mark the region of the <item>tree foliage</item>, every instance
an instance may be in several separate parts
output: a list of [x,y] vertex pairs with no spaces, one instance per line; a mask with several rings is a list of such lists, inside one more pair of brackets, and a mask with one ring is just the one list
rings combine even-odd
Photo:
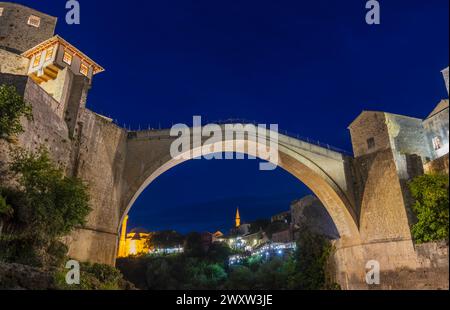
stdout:
[[119,260],[118,267],[128,279],[142,289],[172,290],[223,289],[246,290],[264,290],[271,289],[275,290],[290,289],[315,290],[320,289],[336,289],[331,283],[328,271],[328,262],[332,249],[330,242],[322,237],[305,231],[300,240],[298,250],[288,258],[274,257],[268,259],[254,256],[246,260],[240,265],[228,266],[228,258],[232,250],[225,244],[212,244],[207,253],[202,253],[199,248],[199,239],[197,233],[186,239],[191,243],[191,251],[181,254],[162,256],[136,257]]
[[90,211],[89,202],[88,188],[80,179],[71,177],[64,176],[63,171],[54,165],[45,149],[42,149],[35,153],[19,150],[13,153],[13,159],[10,170],[18,176],[19,184],[23,187],[21,201],[12,206],[16,209],[19,221],[25,223],[26,230],[36,236],[50,239],[60,237],[70,233],[73,228],[85,224],[85,220]]
[[289,289],[314,290],[323,289],[330,285],[327,264],[332,252],[332,247],[329,241],[322,236],[312,233],[306,228],[300,233],[300,237],[298,241],[298,249],[295,253],[294,259],[295,263],[293,271],[289,276]]
[[412,228],[412,233],[413,237],[417,243],[421,243],[442,240],[448,240],[449,228],[449,197],[448,193],[449,187],[449,180],[448,175],[441,175],[436,174],[432,175],[423,175],[415,178],[408,184],[412,195],[415,200],[413,207],[413,211],[417,217],[417,223]]
[[184,240],[184,236],[179,233],[175,231],[161,231],[157,232],[153,232],[151,236],[148,241],[151,248],[155,247],[156,248],[166,248],[175,247],[183,244]]
[[21,117],[25,117],[30,120],[32,119],[32,109],[17,92],[15,86],[0,85],[0,139],[7,139],[12,136],[19,134],[23,132],[23,128],[21,124]]
[[59,238],[68,234],[77,226],[83,225],[90,211],[89,202],[88,188],[80,179],[66,176],[51,160],[47,151],[43,148],[36,152],[29,152],[19,149],[11,154],[12,160],[9,169],[18,182],[19,186],[15,188],[0,188],[0,194],[13,211],[8,211],[7,228],[0,237],[0,259],[8,261],[40,266],[49,264],[56,265],[62,263],[67,250],[66,246],[59,242]]
[[184,245],[184,252],[187,256],[198,257],[202,257],[205,253],[205,251],[202,244],[202,235],[196,232],[190,232],[186,237]]

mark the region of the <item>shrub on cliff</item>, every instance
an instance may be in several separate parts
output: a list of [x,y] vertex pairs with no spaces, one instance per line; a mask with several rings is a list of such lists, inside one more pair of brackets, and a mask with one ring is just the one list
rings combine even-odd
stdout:
[[298,248],[295,253],[293,263],[288,269],[291,269],[288,278],[288,285],[289,289],[306,290],[334,289],[336,285],[332,282],[329,267],[329,260],[332,254],[333,248],[329,240],[320,235],[317,235],[306,228],[300,233],[300,237],[298,241]]
[[29,233],[39,238],[50,239],[61,237],[66,235],[71,232],[73,228],[84,224],[87,216],[91,210],[89,206],[89,198],[87,186],[78,178],[64,176],[63,171],[55,166],[51,160],[48,153],[44,148],[35,153],[31,153],[23,150],[19,150],[13,153],[13,161],[9,169],[16,175],[21,186],[24,197],[20,203],[12,206],[16,209],[17,219],[25,224],[24,229]]
[[30,120],[32,117],[32,109],[17,92],[15,86],[0,85],[0,139],[8,139],[13,136],[22,132],[23,132],[23,128],[21,124],[21,117],[25,117]]
[[14,212],[12,208],[9,204],[7,204],[6,200],[0,193],[0,237],[1,237],[3,229],[4,221],[8,220],[9,219],[13,216],[13,212]]
[[68,177],[52,162],[46,150],[42,149],[37,152],[29,152],[19,149],[12,153],[12,162],[9,167],[10,171],[17,180],[19,185],[16,189],[0,189],[0,193],[13,210],[13,216],[9,221],[8,227],[0,239],[3,245],[0,249],[0,259],[12,262],[19,262],[32,265],[57,265],[61,263],[67,250],[57,239],[68,234],[77,226],[83,225],[90,211],[88,190],[86,185],[78,178]]
[[449,216],[449,179],[448,175],[425,175],[414,178],[409,184],[410,191],[415,200],[413,210],[417,217],[417,223],[412,228],[412,234],[415,241],[420,243],[443,240],[448,240]]

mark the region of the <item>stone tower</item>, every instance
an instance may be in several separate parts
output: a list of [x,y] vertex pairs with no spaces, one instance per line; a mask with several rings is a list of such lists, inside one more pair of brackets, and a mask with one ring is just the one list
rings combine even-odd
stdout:
[[240,223],[240,218],[239,209],[237,209],[235,221],[235,227],[238,228],[239,228],[241,224]]
[[57,21],[57,18],[18,4],[6,2],[0,2],[0,48],[19,54],[52,37],[54,33]]

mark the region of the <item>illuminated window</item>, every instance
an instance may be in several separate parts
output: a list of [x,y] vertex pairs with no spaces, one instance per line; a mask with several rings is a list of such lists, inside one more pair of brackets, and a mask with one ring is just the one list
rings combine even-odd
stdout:
[[34,15],[31,15],[28,20],[28,25],[39,28],[41,22],[41,18]]
[[84,76],[88,76],[89,68],[86,64],[82,63],[80,67],[80,73],[84,75]]
[[433,139],[432,141],[433,143],[434,150],[438,150],[442,148],[441,138],[438,136],[434,138]]
[[40,52],[39,54],[35,56],[34,60],[33,67],[35,67],[39,66],[41,59],[42,54]]
[[0,7],[0,16],[4,15],[3,14],[4,8]]
[[55,46],[52,47],[48,49],[47,48],[46,58],[45,56],[45,61],[47,61],[51,59],[52,59],[54,52]]
[[72,60],[73,58],[72,54],[68,52],[65,52],[63,58],[63,62],[64,62],[69,65],[73,64],[72,63]]
[[367,141],[367,145],[369,150],[375,147],[375,139],[373,138],[369,138]]

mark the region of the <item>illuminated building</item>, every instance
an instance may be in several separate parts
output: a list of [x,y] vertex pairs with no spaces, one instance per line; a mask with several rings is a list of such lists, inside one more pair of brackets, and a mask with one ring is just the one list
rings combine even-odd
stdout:
[[128,214],[124,219],[122,225],[121,235],[119,245],[118,257],[126,257],[134,255],[138,255],[147,254],[152,250],[149,243],[149,240],[152,234],[142,229],[134,229],[127,233],[127,228]]

